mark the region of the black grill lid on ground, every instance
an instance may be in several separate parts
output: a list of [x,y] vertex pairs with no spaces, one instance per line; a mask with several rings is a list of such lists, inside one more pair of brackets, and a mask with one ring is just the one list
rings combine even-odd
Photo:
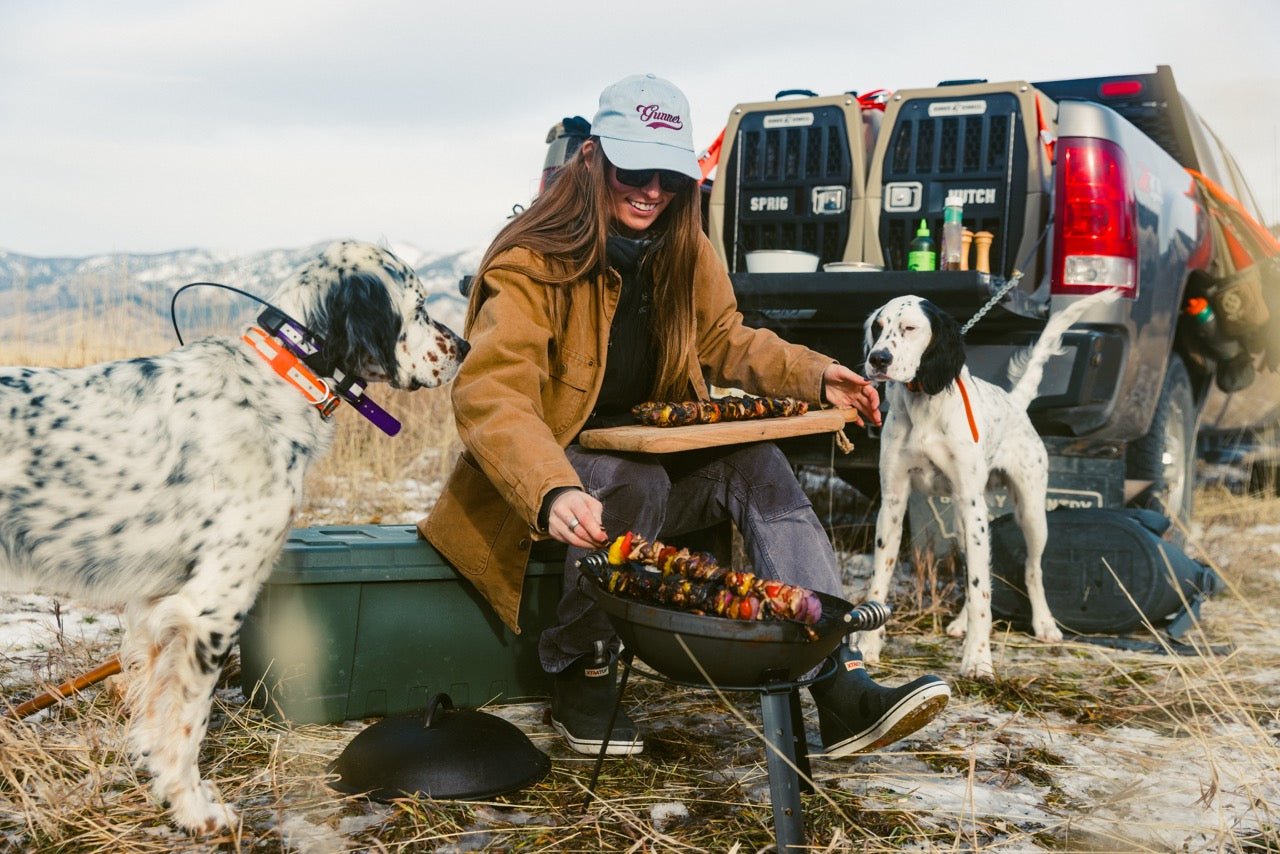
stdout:
[[550,770],[550,760],[513,724],[496,716],[473,710],[455,709],[449,696],[443,693],[432,696],[426,712],[385,718],[357,734],[327,770],[340,776],[331,787],[346,794],[365,794],[375,801],[386,802],[396,798],[421,795],[435,799],[458,800],[484,799],[524,788],[541,780]]

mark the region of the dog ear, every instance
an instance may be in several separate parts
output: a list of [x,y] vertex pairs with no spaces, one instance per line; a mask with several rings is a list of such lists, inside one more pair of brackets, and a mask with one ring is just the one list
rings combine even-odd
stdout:
[[377,275],[359,270],[341,272],[339,283],[325,294],[312,327],[325,339],[322,372],[327,374],[340,365],[347,373],[358,371],[362,365],[376,367],[386,376],[395,376],[394,347],[399,335],[402,320],[386,288]]
[[875,325],[879,317],[881,309],[877,308],[865,319],[864,324],[863,358],[864,363],[871,349],[878,337],[879,331]]
[[931,328],[930,342],[923,353],[915,378],[923,392],[931,395],[939,393],[959,377],[965,361],[963,340],[958,323],[947,313],[928,300],[921,300],[920,306],[929,321]]

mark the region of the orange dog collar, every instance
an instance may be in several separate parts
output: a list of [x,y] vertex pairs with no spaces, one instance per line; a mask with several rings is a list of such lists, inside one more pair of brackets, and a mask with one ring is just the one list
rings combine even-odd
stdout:
[[342,400],[330,390],[325,381],[317,376],[296,356],[259,327],[250,327],[242,338],[283,379],[299,391],[319,412],[322,418],[328,419]]

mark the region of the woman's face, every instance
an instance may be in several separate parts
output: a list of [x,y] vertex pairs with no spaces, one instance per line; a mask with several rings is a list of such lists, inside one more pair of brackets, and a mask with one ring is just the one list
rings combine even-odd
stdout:
[[[606,177],[614,223],[622,233],[637,236],[643,234],[655,223],[674,197],[676,193],[663,190],[660,183],[660,173],[656,170],[649,170],[648,180],[642,187],[631,186],[618,179],[618,169],[611,164],[606,164]],[[634,181],[636,172],[629,175]]]

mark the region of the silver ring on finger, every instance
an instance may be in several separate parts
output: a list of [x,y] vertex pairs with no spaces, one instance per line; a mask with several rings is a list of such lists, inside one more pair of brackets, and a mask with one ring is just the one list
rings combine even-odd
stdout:
[[576,517],[572,517],[568,524],[568,530],[572,532],[578,528],[580,524],[580,522]]

